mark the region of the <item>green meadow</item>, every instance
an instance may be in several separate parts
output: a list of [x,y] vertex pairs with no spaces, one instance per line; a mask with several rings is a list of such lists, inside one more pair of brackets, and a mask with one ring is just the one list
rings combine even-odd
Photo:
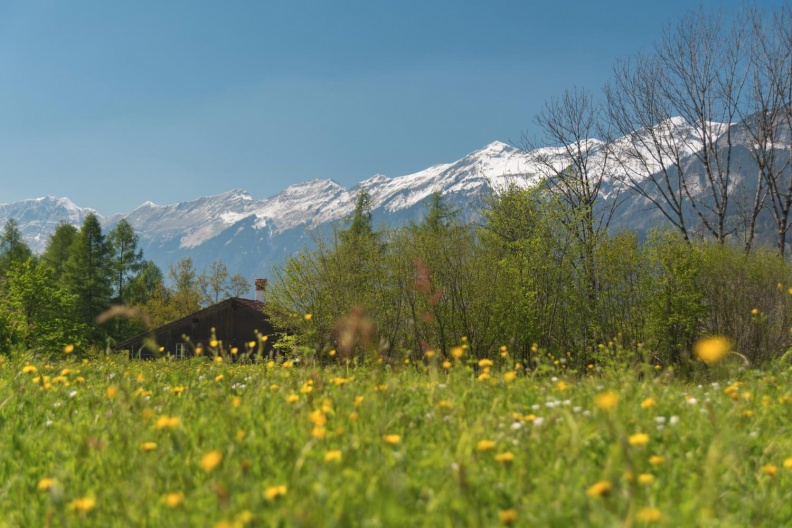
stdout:
[[708,367],[699,361],[693,382],[679,382],[672,370],[648,364],[624,371],[593,367],[574,374],[548,354],[541,376],[513,361],[507,348],[495,360],[472,360],[463,341],[447,361],[432,357],[396,365],[377,362],[356,366],[332,363],[321,368],[287,361],[264,364],[231,363],[204,356],[182,361],[135,361],[116,356],[77,357],[76,352],[47,360],[23,355],[4,359],[0,368],[1,518],[4,526],[499,526],[783,526],[792,521],[792,368],[779,365],[770,370],[745,369],[730,356]]

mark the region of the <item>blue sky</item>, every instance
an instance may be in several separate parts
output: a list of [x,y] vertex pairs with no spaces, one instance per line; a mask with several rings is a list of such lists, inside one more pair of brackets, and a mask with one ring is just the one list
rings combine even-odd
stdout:
[[[106,1],[0,1],[0,204],[47,195],[64,196],[104,214],[128,212],[147,200],[164,205],[242,187],[257,198],[274,195],[293,183],[313,178],[331,178],[348,187],[377,173],[395,177],[458,158],[493,141],[517,142],[523,132],[533,135],[532,118],[547,99],[574,85],[596,91],[607,81],[614,60],[651,46],[665,23],[674,21],[694,4],[688,0],[640,1],[374,1]],[[738,1],[710,0],[701,3],[707,9],[737,9]]]

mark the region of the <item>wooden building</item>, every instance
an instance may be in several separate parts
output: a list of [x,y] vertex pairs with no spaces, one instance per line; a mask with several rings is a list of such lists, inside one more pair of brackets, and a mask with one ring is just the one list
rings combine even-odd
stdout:
[[[213,329],[215,337],[222,344],[222,348],[227,351],[236,346],[240,352],[246,351],[246,344],[256,339],[256,332],[269,337],[275,330],[263,310],[264,304],[260,301],[233,297],[225,300],[148,332],[133,337],[118,343],[114,348],[119,351],[126,350],[132,357],[153,358],[169,354],[176,357],[188,357],[194,354],[194,348],[200,344],[204,351],[208,351]],[[270,337],[264,344],[264,354],[268,355],[272,349],[273,339]],[[145,343],[153,337],[156,347],[162,347],[162,352],[156,352]]]

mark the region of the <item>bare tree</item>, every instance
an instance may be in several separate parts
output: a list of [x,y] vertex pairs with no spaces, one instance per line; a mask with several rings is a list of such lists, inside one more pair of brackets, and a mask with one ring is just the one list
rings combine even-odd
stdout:
[[[573,261],[578,265],[585,285],[588,302],[587,309],[585,340],[592,341],[599,288],[597,258],[597,250],[606,235],[615,211],[621,200],[621,182],[611,177],[616,166],[611,159],[611,152],[601,140],[595,138],[599,135],[607,135],[607,131],[602,130],[603,112],[601,105],[587,92],[578,89],[566,90],[561,97],[547,102],[534,120],[543,133],[539,143],[523,136],[523,144],[530,157],[530,163],[543,179],[549,189],[565,207],[560,217],[561,222],[566,230],[578,244],[580,256]],[[541,148],[537,145],[550,145]]]
[[783,7],[770,15],[757,10],[750,11],[746,16],[750,29],[751,43],[750,52],[750,95],[744,122],[745,133],[748,141],[744,142],[749,150],[757,169],[757,179],[762,185],[763,194],[760,199],[757,189],[757,201],[765,202],[775,224],[776,246],[781,256],[785,253],[786,240],[790,227],[790,211],[792,207],[792,174],[790,163],[792,152],[792,64],[792,11],[787,7]]
[[654,205],[688,239],[692,233],[691,221],[686,217],[692,214],[697,218],[701,230],[723,243],[730,231],[726,222],[730,192],[734,186],[732,158],[733,141],[731,124],[737,115],[746,75],[743,65],[744,39],[739,25],[725,26],[722,16],[711,16],[700,11],[688,15],[675,25],[667,27],[652,55],[639,55],[634,59],[618,62],[614,70],[614,81],[606,90],[609,114],[615,131],[625,137],[611,145],[623,169],[622,177],[627,185]]
[[633,58],[619,61],[614,66],[614,81],[605,87],[605,93],[611,129],[619,138],[609,137],[608,146],[612,153],[612,159],[620,165],[619,177],[628,189],[644,198],[654,207],[688,240],[690,235],[685,205],[687,198],[681,183],[684,176],[683,160],[689,155],[691,146],[687,132],[687,125],[683,119],[673,117],[673,110],[660,91],[658,80],[662,75],[661,63],[654,57],[641,53]]

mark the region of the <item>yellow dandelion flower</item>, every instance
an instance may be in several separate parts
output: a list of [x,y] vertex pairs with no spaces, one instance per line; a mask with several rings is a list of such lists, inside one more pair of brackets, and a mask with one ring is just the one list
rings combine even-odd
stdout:
[[608,481],[603,480],[596,483],[592,485],[586,490],[586,494],[594,498],[606,496],[612,491],[612,484]]
[[223,360],[222,356],[219,356],[219,355],[214,358],[214,362],[218,363],[222,363],[223,361]]
[[230,349],[232,355],[237,355],[238,353],[238,348],[236,347],[232,347],[231,350]]
[[214,379],[215,382],[217,383],[223,380],[224,379],[224,375],[222,374],[218,374]]
[[337,353],[335,349],[333,349],[328,352],[328,354],[329,356],[334,357],[336,354]]
[[358,413],[354,411],[349,415],[349,420],[354,422],[358,421],[359,417]]
[[732,350],[732,342],[728,338],[721,336],[713,336],[715,337],[706,338],[699,341],[694,345],[694,352],[705,364],[713,364],[724,358]]
[[174,508],[178,507],[183,504],[185,496],[183,492],[170,492],[172,493],[167,493],[164,497],[165,504],[170,508]]
[[246,435],[247,434],[245,430],[241,429],[239,429],[236,433],[236,439],[239,441],[241,441],[245,439]]
[[359,395],[354,398],[353,404],[355,407],[359,407],[363,402],[364,400],[364,396],[361,396]]
[[642,401],[641,406],[641,408],[645,409],[649,409],[653,407],[654,407],[656,402],[654,398],[650,397]]
[[84,513],[90,511],[96,507],[96,503],[95,499],[87,497],[78,498],[70,503],[69,508],[74,511]]
[[636,517],[639,521],[647,523],[656,522],[661,521],[663,516],[661,512],[658,508],[650,507],[644,507],[637,512]]
[[282,365],[283,368],[292,368],[294,365],[293,361],[284,361]]
[[26,365],[22,370],[22,373],[27,374],[35,374],[39,371],[38,370],[35,366],[30,365]]
[[788,457],[790,458],[786,458],[783,462],[783,467],[786,469],[792,469],[792,457]]
[[649,436],[644,433],[637,433],[628,437],[628,441],[629,445],[638,447],[642,447],[647,445],[649,441]]
[[424,357],[427,359],[431,359],[435,356],[435,352],[432,350],[426,350],[424,353]]
[[751,310],[751,314],[754,316],[760,315],[759,314],[760,312],[758,308],[754,308]]
[[107,387],[105,393],[107,398],[109,399],[113,399],[117,396],[118,392],[118,388],[116,386],[112,385]]
[[776,476],[778,472],[778,468],[775,464],[769,463],[761,468],[762,473],[763,473],[769,476],[774,477]]
[[174,428],[179,424],[180,420],[178,417],[171,417],[164,415],[158,418],[155,423],[155,428],[160,429],[170,429]]
[[655,482],[655,477],[653,474],[647,473],[643,473],[638,476],[638,482],[643,485],[650,485]]
[[57,482],[57,480],[53,478],[43,478],[38,481],[37,488],[40,491],[46,491],[52,488]]
[[663,456],[655,455],[654,455],[649,458],[649,463],[654,466],[658,466],[663,464],[665,462],[665,458]]
[[496,446],[496,442],[491,440],[490,440],[485,439],[478,442],[476,447],[478,451],[486,451],[494,449]]
[[324,459],[325,463],[326,462],[340,461],[342,457],[342,451],[340,450],[331,450],[326,452]]
[[239,397],[234,397],[232,400],[232,405],[235,409],[236,408],[240,407],[241,403],[241,398]]
[[317,426],[321,426],[325,425],[327,421],[327,417],[321,410],[316,410],[309,413],[308,418],[313,424]]
[[213,340],[210,340],[209,344],[211,348],[217,348],[217,347],[219,343],[216,339],[211,339]]
[[499,512],[499,518],[500,522],[504,525],[512,525],[517,519],[517,514],[516,510],[512,509],[507,509],[509,510],[504,510]]
[[450,361],[446,360],[444,362],[443,360],[442,367],[445,369],[449,369],[451,368],[453,364]]
[[185,391],[185,387],[181,386],[171,387],[171,393],[175,395],[180,395]]
[[393,445],[399,444],[401,441],[401,436],[397,434],[388,434],[383,436],[383,438],[386,443]]
[[568,386],[563,380],[559,380],[556,384],[556,389],[559,391],[565,391],[568,387]]
[[248,348],[252,349],[256,347],[257,346],[257,342],[255,341],[249,341],[247,344]]
[[310,321],[312,319],[312,315],[311,313],[307,313],[304,315],[304,319],[307,321]]
[[614,391],[605,391],[598,394],[595,398],[595,405],[599,408],[603,410],[610,410],[616,407],[617,403],[618,405],[619,395]]
[[478,362],[478,366],[482,368],[487,367],[491,367],[493,366],[493,362],[491,360],[487,359],[482,359]]
[[148,441],[150,442],[145,442],[141,443],[141,449],[144,451],[152,451],[157,449],[158,445],[156,442],[154,442]]
[[461,358],[464,352],[463,348],[458,346],[457,347],[453,347],[450,352],[451,356],[456,359],[457,359]]
[[266,488],[263,494],[267,500],[274,500],[287,494],[287,487],[284,485],[277,485],[275,486],[270,486]]
[[509,463],[513,461],[514,457],[513,453],[509,452],[502,452],[504,453],[499,453],[495,455],[495,460],[498,462],[505,463]]
[[290,394],[286,399],[287,402],[290,403],[294,403],[298,401],[299,401],[300,398],[299,395],[295,394]]
[[513,371],[508,371],[503,374],[503,378],[506,383],[511,382],[515,380],[517,376],[517,372]]
[[208,473],[215,469],[221,462],[223,458],[222,453],[218,450],[214,450],[205,454],[202,458],[200,462],[200,466],[203,471]]
[[69,354],[73,352],[74,350],[74,345],[72,344],[68,344],[63,349],[65,354]]

